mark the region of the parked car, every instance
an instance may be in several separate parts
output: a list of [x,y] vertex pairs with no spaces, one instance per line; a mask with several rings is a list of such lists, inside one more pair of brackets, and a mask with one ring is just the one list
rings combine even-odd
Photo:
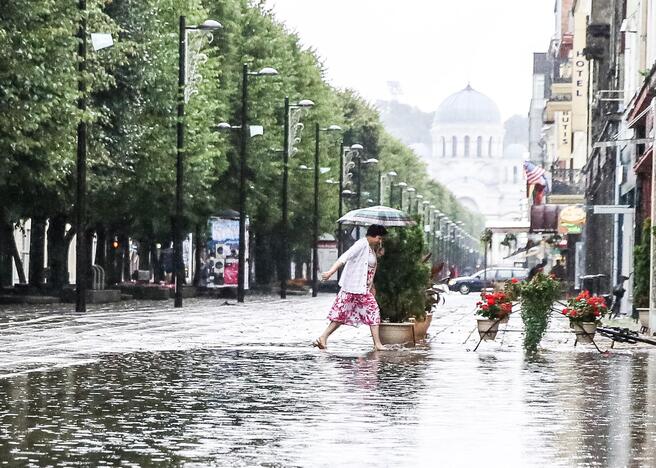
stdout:
[[477,272],[472,275],[453,278],[448,281],[448,286],[451,291],[458,291],[464,295],[468,294],[473,291],[481,291],[487,288],[492,288],[501,284],[513,278],[523,280],[528,277],[528,268],[512,267],[490,267]]

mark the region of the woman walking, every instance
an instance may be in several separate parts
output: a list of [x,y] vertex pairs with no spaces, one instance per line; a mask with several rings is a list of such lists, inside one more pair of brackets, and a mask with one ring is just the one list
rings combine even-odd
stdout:
[[377,255],[374,248],[381,246],[383,238],[388,232],[383,225],[370,225],[365,237],[355,242],[352,247],[345,252],[327,272],[322,273],[322,280],[328,280],[340,267],[345,266],[339,282],[341,288],[328,315],[330,323],[321,336],[312,344],[321,349],[326,349],[329,336],[343,324],[354,326],[362,324],[369,325],[375,349],[380,350],[386,349],[379,339],[380,310],[375,298],[375,290],[373,281],[377,265]]

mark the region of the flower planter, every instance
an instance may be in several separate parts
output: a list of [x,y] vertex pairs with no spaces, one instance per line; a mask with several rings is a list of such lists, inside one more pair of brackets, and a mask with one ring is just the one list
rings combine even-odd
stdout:
[[381,323],[379,327],[379,333],[381,341],[384,345],[395,345],[397,344],[414,346],[416,341],[415,338],[415,325],[411,322],[405,322],[403,323]]
[[410,319],[410,322],[413,323],[414,329],[414,336],[416,341],[424,340],[426,336],[428,328],[429,328],[431,323],[432,323],[433,313],[429,311],[426,315],[424,320],[418,321],[413,318]]
[[639,322],[641,326],[645,328],[649,328],[649,315],[650,309],[648,308],[635,308],[638,312],[639,316]]
[[507,324],[509,320],[509,315],[507,315],[503,317],[499,322],[501,324]]
[[570,326],[575,334],[577,343],[592,343],[596,330],[597,326],[596,322],[585,322],[571,321]]
[[481,339],[486,341],[495,339],[498,331],[499,322],[496,320],[481,318],[477,318],[477,324],[479,335]]

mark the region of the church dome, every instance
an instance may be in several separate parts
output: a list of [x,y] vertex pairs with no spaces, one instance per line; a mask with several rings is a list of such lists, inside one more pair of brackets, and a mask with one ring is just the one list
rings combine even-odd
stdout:
[[499,109],[492,99],[475,90],[469,84],[465,89],[453,94],[445,99],[440,105],[435,113],[433,125],[448,124],[501,124],[501,119]]

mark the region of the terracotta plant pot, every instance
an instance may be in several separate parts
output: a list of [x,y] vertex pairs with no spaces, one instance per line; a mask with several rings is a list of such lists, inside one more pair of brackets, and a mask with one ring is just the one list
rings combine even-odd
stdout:
[[597,326],[596,322],[587,322],[571,321],[570,326],[575,334],[577,343],[592,343],[596,330]]
[[410,319],[414,326],[414,335],[416,341],[424,340],[426,336],[429,327],[432,322],[433,314],[432,312],[427,313],[424,320],[418,321],[413,318]]
[[415,345],[415,328],[413,322],[406,322],[402,323],[381,323],[379,327],[379,331],[381,342],[385,345],[392,345],[399,344],[413,346]]
[[641,327],[648,328],[649,326],[649,315],[650,309],[648,308],[635,308],[638,312],[639,316],[639,322],[641,326]]
[[479,335],[482,339],[486,341],[495,339],[498,331],[499,322],[495,320],[483,318],[477,318],[477,324]]

